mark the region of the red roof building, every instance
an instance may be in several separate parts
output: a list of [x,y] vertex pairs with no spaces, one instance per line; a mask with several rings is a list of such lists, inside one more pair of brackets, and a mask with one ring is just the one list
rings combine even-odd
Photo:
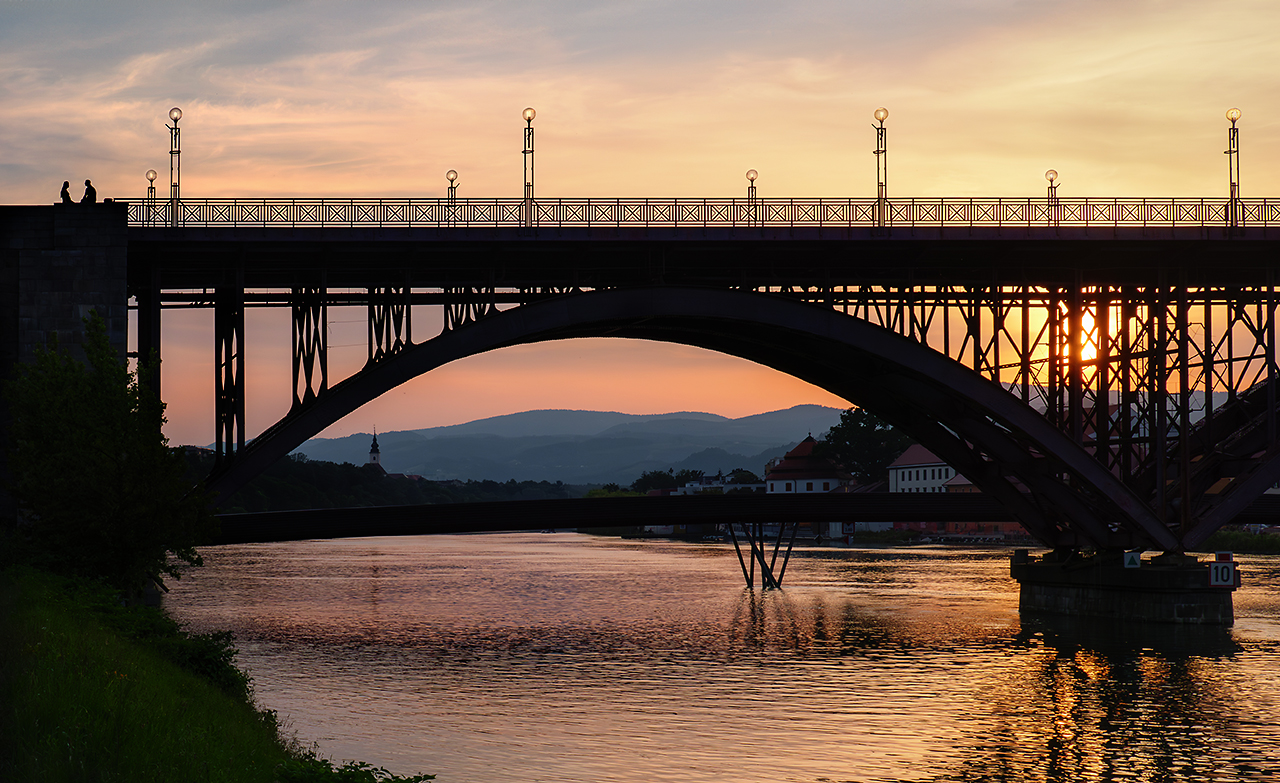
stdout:
[[831,459],[813,455],[816,440],[810,435],[793,449],[787,453],[781,461],[766,471],[765,480],[767,493],[797,494],[831,492],[850,483],[852,476]]

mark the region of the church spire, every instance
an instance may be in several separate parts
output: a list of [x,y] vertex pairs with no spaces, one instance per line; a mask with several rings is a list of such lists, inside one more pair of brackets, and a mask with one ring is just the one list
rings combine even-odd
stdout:
[[380,465],[380,453],[375,427],[373,437],[368,459],[367,464]]

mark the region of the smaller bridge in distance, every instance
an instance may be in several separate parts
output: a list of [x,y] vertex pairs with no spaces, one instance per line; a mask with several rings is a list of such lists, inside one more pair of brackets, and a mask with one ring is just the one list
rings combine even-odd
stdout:
[[[410,506],[385,506],[222,514],[216,544],[230,544],[339,538],[634,527],[657,524],[698,525],[889,522],[923,523],[929,529],[942,522],[986,523],[1013,521],[1014,517],[998,500],[979,494],[950,494],[860,493],[806,496],[750,494],[705,497],[691,496],[534,500]],[[1236,519],[1242,523],[1264,523],[1280,518],[1280,495],[1267,495],[1257,500]]]

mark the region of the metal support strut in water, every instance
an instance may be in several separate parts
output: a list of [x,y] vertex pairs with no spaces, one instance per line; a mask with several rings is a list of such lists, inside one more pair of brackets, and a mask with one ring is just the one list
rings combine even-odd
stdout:
[[758,522],[753,524],[742,523],[742,537],[747,543],[750,550],[748,567],[748,558],[744,558],[739,537],[733,522],[729,526],[729,533],[734,545],[746,584],[749,589],[754,587],[755,565],[759,563],[763,588],[781,588],[783,580],[798,530],[798,523],[790,523],[791,533],[781,566],[775,577],[775,569],[782,541],[787,528],[786,523],[780,524],[771,555],[767,550],[768,547],[763,528],[763,523]]

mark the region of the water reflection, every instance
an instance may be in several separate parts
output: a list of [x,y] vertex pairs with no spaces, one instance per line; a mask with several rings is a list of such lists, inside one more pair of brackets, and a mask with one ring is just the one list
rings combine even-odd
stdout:
[[1022,662],[1013,678],[991,693],[989,723],[979,731],[966,730],[964,744],[971,748],[954,779],[982,781],[1044,781],[1119,780],[1178,781],[1249,780],[1260,771],[1254,737],[1239,743],[1239,722],[1244,705],[1235,703],[1235,692],[1216,676],[1243,650],[1228,629],[1209,627],[1129,626],[1040,616],[1024,622],[1013,646]]
[[920,641],[909,625],[891,615],[866,610],[854,604],[816,592],[797,594],[784,591],[761,591],[743,590],[739,595],[727,633],[730,653],[788,653],[803,656],[835,657],[860,654],[877,649],[906,649]]
[[[791,563],[786,591],[743,591],[732,549],[649,542],[638,544],[558,534],[300,543],[206,551],[207,568],[175,589],[175,612],[200,626],[235,629],[265,704],[290,717],[302,736],[338,758],[362,758],[400,772],[429,771],[444,781],[718,781],[898,781],[1257,780],[1277,771],[1275,715],[1280,708],[1280,637],[1211,628],[1150,631],[1039,619],[1020,622],[1006,558],[999,553],[912,550],[803,552]],[[1273,623],[1272,615],[1246,614],[1246,623]]]

